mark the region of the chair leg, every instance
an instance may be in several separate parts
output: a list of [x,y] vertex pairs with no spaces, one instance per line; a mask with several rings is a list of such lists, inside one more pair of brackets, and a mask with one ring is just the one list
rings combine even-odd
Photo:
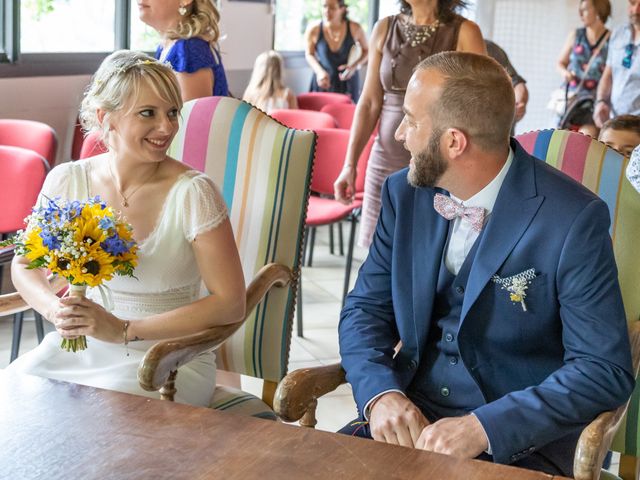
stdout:
[[344,307],[346,296],[348,292],[350,281],[350,276],[352,264],[355,238],[355,232],[357,221],[357,215],[352,212],[351,219],[351,224],[347,256],[346,260],[345,275],[343,291],[342,302],[342,307]]
[[344,256],[344,242],[343,235],[342,222],[338,222],[339,246],[339,250],[340,256]]
[[44,331],[43,318],[41,314],[34,310],[35,329],[38,343],[41,343],[44,337]]
[[310,239],[309,252],[307,266],[311,267],[312,266],[313,258],[313,254],[315,242],[316,232],[316,227],[311,227]]
[[303,337],[303,329],[302,306],[302,273],[301,271],[298,280],[297,298],[296,309],[297,334],[298,337]]
[[24,312],[21,312],[14,315],[13,320],[13,330],[12,343],[10,357],[10,363],[14,361],[18,357],[21,337],[23,321]]
[[329,238],[330,246],[329,244],[330,254],[334,254],[334,233],[333,224],[330,224],[329,227]]
[[309,239],[310,232],[310,228],[305,226],[303,240],[304,244],[303,245],[303,250],[302,257],[300,263],[300,267],[304,266],[307,258],[307,252],[309,248],[308,245],[309,245],[310,237]]

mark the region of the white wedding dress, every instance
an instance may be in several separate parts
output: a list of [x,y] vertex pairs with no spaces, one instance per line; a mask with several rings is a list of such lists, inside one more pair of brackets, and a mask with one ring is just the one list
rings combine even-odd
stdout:
[[[202,282],[191,244],[196,235],[215,227],[227,217],[228,213],[220,192],[209,177],[191,169],[180,176],[169,192],[153,232],[139,244],[138,261],[134,274],[137,278],[116,276],[106,284],[111,290],[115,307],[112,313],[119,318],[133,321],[151,315],[165,312],[195,301],[202,296]],[[61,338],[56,331],[47,335],[38,347],[15,360],[7,369],[49,378],[118,391],[159,398],[159,392],[147,392],[140,387],[137,378],[137,368],[146,351],[155,341],[130,342],[127,350],[124,345],[102,342],[91,337],[87,338],[88,348],[80,352],[66,352],[60,348]],[[213,352],[206,352],[178,370],[176,402],[208,407],[215,387],[215,356]],[[85,200],[92,195],[88,172],[90,165],[87,159],[63,164],[53,169],[47,177],[41,193],[50,198],[58,196],[70,199]],[[89,288],[86,296],[102,305],[101,295],[98,290]]]

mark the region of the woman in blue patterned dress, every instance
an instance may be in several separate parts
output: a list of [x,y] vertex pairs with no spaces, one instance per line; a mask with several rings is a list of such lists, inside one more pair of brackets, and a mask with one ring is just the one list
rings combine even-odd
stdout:
[[[608,46],[608,31],[605,24],[611,13],[611,5],[609,0],[582,0],[579,5],[579,12],[583,27],[570,32],[559,58],[557,66],[568,88],[569,97],[575,94],[580,86],[580,92],[590,92],[595,99],[598,84],[604,70],[606,62]],[[571,125],[577,127],[580,131],[593,137],[597,137],[597,130],[592,119],[593,107],[589,110],[581,111],[571,119]],[[592,54],[597,51],[597,56],[591,61]]]
[[218,24],[220,16],[213,0],[142,0],[138,2],[140,19],[160,33],[162,41],[155,54],[156,59],[170,63],[176,73],[181,89],[184,101],[207,96],[229,96],[227,80],[217,45],[219,34]]

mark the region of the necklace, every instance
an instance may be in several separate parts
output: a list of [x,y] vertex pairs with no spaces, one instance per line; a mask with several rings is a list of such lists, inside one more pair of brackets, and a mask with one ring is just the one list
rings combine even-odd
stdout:
[[416,25],[408,21],[406,23],[402,23],[403,32],[407,42],[413,47],[423,44],[436,32],[440,25],[439,19],[436,19],[436,21],[428,25]]
[[113,173],[111,166],[111,161],[108,161],[108,165],[109,171],[112,181],[122,200],[121,202],[122,206],[126,208],[129,207],[129,200],[140,188],[151,180],[154,176],[158,170],[160,163],[158,162],[155,169],[152,172],[144,181],[137,186],[127,195],[122,191]]
[[338,43],[342,34],[341,27],[339,27],[338,33],[334,34],[331,28],[327,23],[326,25],[326,31],[329,35],[333,42]]

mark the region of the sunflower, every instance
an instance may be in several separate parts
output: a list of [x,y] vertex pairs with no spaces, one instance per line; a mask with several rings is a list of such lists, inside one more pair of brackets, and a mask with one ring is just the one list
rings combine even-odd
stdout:
[[73,279],[73,284],[85,284],[94,287],[99,285],[113,277],[114,271],[113,263],[115,258],[104,251],[96,244],[88,249],[87,255],[71,261],[71,265],[69,272]]
[[84,207],[82,216],[77,217],[74,219],[73,232],[74,240],[79,245],[83,245],[87,248],[95,244],[99,243],[106,238],[106,232],[99,227],[100,217],[95,216],[91,217],[85,216],[85,211],[90,210],[88,207]]
[[50,251],[49,254],[50,259],[47,265],[47,267],[51,272],[59,275],[65,278],[69,278],[71,274],[71,268],[73,261],[71,257],[65,255],[58,251]]
[[41,227],[34,227],[26,231],[26,237],[24,242],[25,256],[29,261],[33,261],[43,257],[49,253],[49,249],[44,244],[40,235],[41,231]]

